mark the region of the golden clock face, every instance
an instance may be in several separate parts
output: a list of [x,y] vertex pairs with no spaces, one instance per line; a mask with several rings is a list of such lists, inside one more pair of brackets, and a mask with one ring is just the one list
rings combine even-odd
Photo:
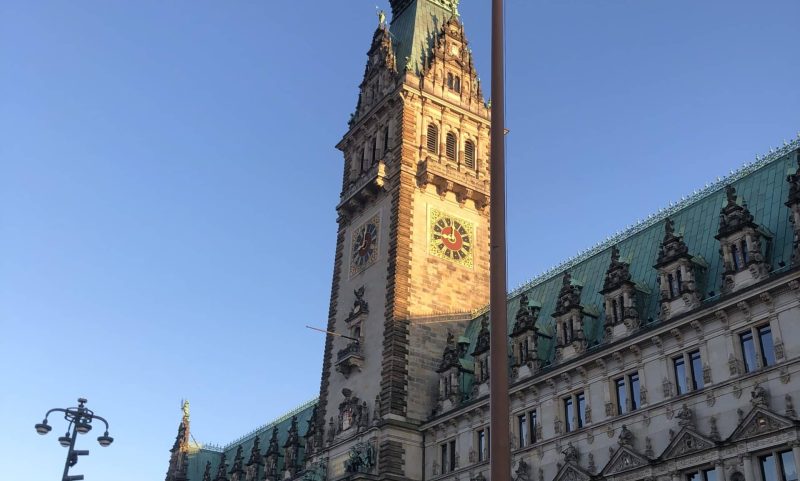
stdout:
[[470,222],[431,208],[429,227],[429,254],[450,261],[472,269],[473,263],[474,225]]
[[361,272],[371,265],[377,260],[378,256],[380,221],[380,216],[377,214],[354,230],[352,232],[351,238],[350,275],[352,276]]

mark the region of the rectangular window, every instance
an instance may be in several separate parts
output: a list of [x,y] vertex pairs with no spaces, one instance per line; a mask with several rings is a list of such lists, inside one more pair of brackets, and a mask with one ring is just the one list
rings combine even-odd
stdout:
[[703,372],[702,361],[701,356],[699,351],[692,351],[689,355],[691,363],[691,378],[693,390],[703,389],[704,385]]
[[576,397],[578,408],[578,428],[583,427],[586,423],[586,405],[585,398],[583,393],[579,393]]
[[744,361],[744,367],[746,372],[751,372],[757,370],[756,359],[756,352],[752,332],[748,330],[749,331],[744,332],[739,335],[740,339],[740,344]]
[[687,473],[685,477],[686,481],[702,481],[699,472],[695,472],[691,473]]
[[793,453],[790,449],[789,451],[780,452],[781,467],[782,469],[783,481],[798,481],[798,476],[794,458]]
[[635,373],[629,376],[629,391],[631,402],[631,409],[634,410],[638,409],[641,405],[639,374]]
[[518,427],[519,443],[518,447],[521,448],[525,447],[527,442],[528,437],[527,426],[527,417],[525,414],[517,415],[518,421]]
[[383,147],[384,155],[388,152],[389,146],[389,126],[384,127],[384,134]]
[[676,383],[677,395],[681,395],[687,392],[685,360],[682,355],[673,359],[674,371],[675,379]]
[[777,468],[776,470],[775,456],[771,454],[769,455],[760,457],[759,459],[762,476],[762,481],[781,481],[778,475]]
[[445,474],[447,472],[448,462],[448,450],[447,443],[443,443],[445,444],[440,445],[441,456],[440,460],[442,469],[441,470],[442,474]]
[[449,471],[453,472],[456,468],[456,440],[451,440],[449,447]]
[[485,460],[487,456],[486,447],[486,431],[483,429],[477,431],[477,458],[479,463]]
[[625,414],[627,411],[627,392],[625,379],[624,377],[616,380],[615,383],[617,399],[617,414]]
[[760,342],[762,364],[765,366],[770,366],[775,364],[775,357],[773,341],[770,325],[766,325],[758,328],[759,344]]
[[572,397],[567,397],[569,398],[564,399],[564,412],[565,418],[566,432],[572,432],[575,428],[574,421],[575,423],[574,412],[574,406]]
[[536,411],[531,411],[528,416],[529,418],[529,427],[530,443],[532,444],[538,442],[537,435],[537,415]]
[[707,469],[702,471],[702,481],[716,481],[717,479],[716,474],[716,470],[712,468],[711,469]]

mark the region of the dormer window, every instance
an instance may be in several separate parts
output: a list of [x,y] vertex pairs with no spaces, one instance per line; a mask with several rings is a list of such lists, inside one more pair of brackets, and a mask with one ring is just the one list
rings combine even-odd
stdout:
[[471,169],[475,169],[476,165],[476,153],[475,144],[471,141],[465,141],[465,149],[464,151],[465,155],[464,159],[464,163],[466,167]]
[[702,282],[706,264],[703,259],[691,255],[688,248],[681,235],[676,234],[674,224],[670,218],[665,220],[665,235],[660,247],[655,267],[658,271],[658,282],[660,286],[661,309],[660,316],[661,320],[666,320],[673,316],[699,306],[702,297],[703,289]]
[[427,128],[427,150],[434,154],[438,154],[438,148],[439,142],[438,135],[438,128],[434,123],[430,123]]
[[457,139],[455,133],[449,132],[446,137],[446,155],[448,159],[452,161],[456,161],[457,149]]
[[726,205],[721,209],[719,229],[715,238],[719,240],[724,270],[722,274],[722,292],[729,292],[749,285],[768,275],[770,268],[767,262],[770,248],[771,235],[765,229],[754,222],[754,216],[750,213],[746,203],[739,204],[735,188],[729,185],[726,189]]

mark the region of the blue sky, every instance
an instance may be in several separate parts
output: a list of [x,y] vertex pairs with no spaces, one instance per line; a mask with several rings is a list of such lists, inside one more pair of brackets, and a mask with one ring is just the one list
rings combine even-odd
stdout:
[[[89,479],[138,480],[163,478],[184,397],[192,402],[193,434],[200,441],[225,443],[317,395],[324,335],[302,328],[307,324],[324,325],[328,307],[342,158],[333,146],[346,130],[375,24],[375,0],[288,2],[261,0],[210,1],[6,0],[0,4],[0,331],[1,409],[8,414],[0,446],[6,479],[53,480],[62,468],[64,452],[53,435],[41,439],[32,428],[48,408],[72,404],[79,395],[111,422],[115,445],[103,450],[90,437],[80,442],[93,453],[75,468]],[[796,0],[668,0],[507,1],[509,284],[516,285],[763,153],[800,131],[800,99]],[[461,10],[479,70],[489,93],[489,1],[463,0]]]

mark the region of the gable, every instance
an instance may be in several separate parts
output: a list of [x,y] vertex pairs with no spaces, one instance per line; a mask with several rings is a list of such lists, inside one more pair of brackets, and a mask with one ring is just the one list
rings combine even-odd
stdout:
[[664,451],[661,456],[662,459],[670,459],[713,448],[717,445],[713,440],[687,427],[683,427],[678,433]]
[[591,475],[580,467],[572,463],[566,463],[558,472],[553,481],[587,481],[591,479]]
[[611,457],[609,461],[602,471],[602,476],[608,476],[635,469],[649,465],[649,459],[626,446],[621,446]]
[[766,434],[795,426],[795,422],[788,418],[770,411],[760,406],[756,406],[748,414],[731,435],[730,440],[735,442],[743,439]]

